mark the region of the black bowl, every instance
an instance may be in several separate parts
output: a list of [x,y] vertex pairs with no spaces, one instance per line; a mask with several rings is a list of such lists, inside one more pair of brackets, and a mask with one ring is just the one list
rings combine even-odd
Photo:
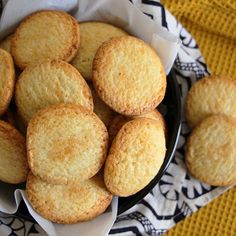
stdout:
[[[167,77],[167,88],[164,100],[162,102],[161,106],[166,108],[166,111],[164,115],[167,126],[168,133],[167,148],[166,156],[164,161],[159,171],[153,180],[143,189],[137,193],[129,197],[120,197],[118,203],[118,215],[129,209],[136,204],[146,196],[155,186],[159,181],[169,165],[172,159],[175,152],[180,132],[181,126],[181,105],[180,92],[176,77],[174,71],[172,70]],[[23,201],[22,201],[15,215],[30,221],[35,222],[29,213]],[[163,110],[159,109],[162,114]]]

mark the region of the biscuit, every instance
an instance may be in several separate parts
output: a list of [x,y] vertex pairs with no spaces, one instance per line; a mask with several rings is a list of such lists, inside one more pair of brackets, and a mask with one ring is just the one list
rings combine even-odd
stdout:
[[120,36],[127,35],[127,33],[119,28],[109,24],[100,22],[81,22],[83,23],[79,23],[80,29],[80,48],[76,55],[72,61],[72,65],[76,67],[85,79],[90,80],[91,80],[92,74],[92,64],[95,54],[98,49],[102,44],[104,42],[110,39],[110,38]]
[[144,117],[156,120],[162,124],[164,132],[167,133],[167,131],[165,121],[163,117],[160,112],[155,109],[155,110],[152,111],[143,115],[130,117],[119,115],[116,116],[110,123],[108,131],[109,133],[109,137],[111,141],[113,140],[116,135],[123,125],[129,121],[133,120],[134,119]]
[[147,44],[141,40],[130,36],[123,36],[110,39],[110,40],[103,43],[96,53],[93,63],[93,76],[92,78],[94,86],[98,94],[103,101],[114,110],[119,113],[125,115],[141,115],[154,110],[164,97],[166,86],[166,77],[165,72],[159,57],[153,49]]
[[5,113],[2,117],[1,119],[5,121],[14,127],[16,127],[16,121],[14,115],[14,114],[11,107],[8,107],[7,111]]
[[166,136],[167,136],[167,126],[164,118],[162,114],[156,109],[154,109],[154,110],[145,114],[144,114],[137,116],[131,116],[132,119],[144,117],[144,118],[148,118],[156,120],[159,122],[160,122],[161,126],[162,126]]
[[224,114],[231,117],[236,118],[236,82],[227,78],[211,76],[212,77],[206,77],[203,79],[196,82],[190,90],[187,96],[185,109],[185,113],[186,117],[189,127],[193,128],[195,126],[201,121],[205,118],[210,115],[219,114]]
[[58,59],[66,61],[70,61],[76,54],[79,47],[79,28],[76,20],[72,16],[62,11],[44,10],[32,14],[25,18],[20,24],[17,28],[11,41],[11,51],[15,62],[20,69],[24,69],[26,66],[40,63],[47,59],[53,60],[54,59]]
[[26,131],[27,127],[18,113],[16,108],[15,105],[16,104],[11,103],[7,110],[4,114],[1,119],[5,121],[14,127],[22,134],[25,139],[26,136]]
[[10,35],[3,39],[0,43],[0,48],[8,52],[9,53],[11,53],[11,40],[13,36],[13,34]]
[[17,184],[25,181],[28,173],[28,167],[26,153],[25,140],[21,134],[13,127],[9,124],[4,121],[0,121],[0,181],[13,184]]
[[163,162],[166,153],[165,140],[165,136],[163,128],[160,123],[155,120],[146,118],[140,118],[130,121],[121,127],[112,144],[105,164],[104,175],[104,181],[109,191],[115,195],[125,197],[136,193],[147,185],[157,174]]
[[25,122],[27,124],[37,111],[50,105],[62,103],[68,103],[81,105],[89,109],[89,110],[93,110],[93,104],[91,92],[88,86],[83,78],[77,70],[72,66],[66,62],[58,60],[51,61],[46,61],[34,66],[30,66],[25,69],[22,73],[17,81],[15,94],[16,104],[18,108],[19,113]]
[[115,112],[113,111],[100,99],[92,85],[88,86],[90,87],[92,93],[94,106],[94,111],[103,122],[106,126],[107,128],[108,126],[113,118],[114,118],[115,114]]
[[96,174],[102,166],[105,161],[108,143],[108,134],[105,126],[101,120],[94,113],[78,105],[64,104],[59,105],[54,105],[39,111],[34,118],[30,120],[27,130],[27,155],[30,168],[34,175],[41,177],[44,180],[50,183],[57,184],[76,184],[81,181],[90,178]]
[[195,127],[190,136],[187,143],[186,150],[186,164],[189,170],[193,176],[205,183],[216,186],[221,186],[230,185],[236,183],[236,149],[235,151],[236,143],[236,123],[234,119],[223,115],[213,115],[206,118]]
[[15,82],[15,72],[13,60],[10,54],[6,51],[2,49],[0,49],[0,116],[4,114],[8,107],[10,103],[11,99],[13,95],[14,88]]
[[26,137],[27,128],[27,124],[23,121],[22,117],[20,116],[18,111],[13,111],[14,118],[15,122],[15,126],[21,134],[25,137]]
[[112,142],[112,141],[115,137],[119,131],[122,127],[123,125],[132,120],[132,118],[126,116],[120,115],[118,115],[114,117],[110,123],[109,128],[108,126],[108,130],[110,142]]
[[35,210],[41,215],[45,218],[49,220],[57,223],[70,224],[83,221],[87,221],[92,219],[103,213],[110,204],[112,199],[112,195],[108,192],[104,184],[103,180],[100,176],[96,176],[91,179],[79,182],[76,186],[64,185],[53,185],[46,182],[30,173],[27,179],[26,191],[29,201]]

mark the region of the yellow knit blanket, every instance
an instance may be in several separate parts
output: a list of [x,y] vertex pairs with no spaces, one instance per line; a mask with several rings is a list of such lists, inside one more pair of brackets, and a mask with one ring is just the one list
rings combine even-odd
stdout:
[[[196,40],[208,66],[212,74],[223,75],[236,79],[236,0],[160,0],[164,5],[183,25],[193,36]],[[220,235],[225,236],[232,235],[236,235],[236,187],[235,187],[222,195],[193,215],[178,224],[174,228],[167,232],[167,236],[196,236],[198,235],[203,236]]]
[[213,74],[223,75],[227,75],[236,80],[236,0],[163,0],[161,1],[164,5],[183,25],[193,36],[196,40],[208,66]]

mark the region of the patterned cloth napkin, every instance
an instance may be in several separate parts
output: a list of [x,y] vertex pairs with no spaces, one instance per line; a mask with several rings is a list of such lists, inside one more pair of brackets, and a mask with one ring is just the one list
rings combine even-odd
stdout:
[[[118,217],[113,227],[110,232],[110,235],[153,235],[151,236],[161,235],[167,230],[176,224],[177,222],[193,213],[220,194],[226,191],[227,187],[213,187],[202,183],[195,179],[187,172],[184,160],[186,138],[190,131],[187,127],[183,111],[182,114],[182,128],[176,153],[169,167],[156,187],[139,203]],[[143,0],[133,0],[132,2],[145,14],[155,20],[160,22],[166,29],[175,34],[182,40],[182,45],[175,62],[174,68],[181,92],[181,99],[183,105],[187,93],[193,83],[205,76],[210,74],[196,43],[192,37],[174,17],[161,5],[159,1]],[[45,235],[44,231],[37,225],[16,217],[0,213],[0,235],[17,235],[22,236],[35,235]],[[0,9],[4,5],[2,0],[0,0]]]

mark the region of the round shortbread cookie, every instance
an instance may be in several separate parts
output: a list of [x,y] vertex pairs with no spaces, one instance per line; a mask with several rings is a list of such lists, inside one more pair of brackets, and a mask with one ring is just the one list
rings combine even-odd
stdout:
[[2,117],[2,120],[6,121],[8,123],[18,130],[23,136],[25,139],[26,135],[26,131],[27,127],[23,121],[21,117],[18,113],[15,104],[11,103],[7,110]]
[[6,111],[10,103],[11,99],[13,95],[15,82],[15,72],[13,60],[10,54],[6,51],[2,49],[0,49],[0,117]]
[[25,140],[21,134],[13,127],[9,124],[3,121],[0,121],[0,181],[13,184],[17,184],[25,181],[28,173],[28,166],[26,153],[26,149]]
[[190,90],[187,96],[185,110],[186,118],[189,125],[192,128],[205,118],[210,115],[219,114],[224,114],[231,117],[236,118],[236,82],[230,79],[222,77],[210,76],[212,77],[207,77],[203,79],[196,82]]
[[49,220],[57,223],[70,224],[78,222],[91,220],[104,212],[110,204],[112,199],[112,195],[108,191],[105,186],[103,180],[100,176],[96,176],[91,179],[79,182],[76,186],[64,185],[53,185],[46,182],[30,173],[27,180],[26,191],[29,200],[34,209],[42,216]]
[[7,111],[5,112],[1,119],[5,121],[14,127],[17,127],[16,122],[16,121],[13,111],[11,107],[8,107]]
[[155,109],[155,110],[152,111],[148,113],[138,116],[129,117],[121,115],[117,115],[110,123],[108,131],[109,131],[109,138],[111,142],[117,134],[118,132],[125,123],[134,119],[144,117],[144,118],[148,118],[156,120],[161,123],[162,126],[165,133],[167,132],[166,126],[164,118],[161,114],[160,112]]
[[50,183],[59,184],[76,184],[81,181],[92,177],[99,171],[105,161],[108,144],[108,134],[105,126],[101,120],[96,115],[96,114],[80,106],[67,104],[61,104],[49,107],[39,111],[36,115],[29,123],[27,130],[27,150],[29,166],[34,175],[41,177],[44,180]]
[[155,120],[146,118],[137,118],[123,125],[113,141],[105,164],[104,175],[105,183],[109,191],[115,195],[122,196],[128,196],[134,194],[145,187],[157,174],[163,162],[166,153],[165,140],[165,136],[163,128],[161,124]]
[[8,52],[9,53],[11,53],[11,40],[13,36],[13,34],[9,35],[0,42],[0,48]]
[[16,123],[16,127],[23,136],[26,137],[27,127],[28,124],[25,123],[23,119],[20,115],[19,112],[15,111],[14,114],[15,121]]
[[108,126],[109,139],[111,143],[112,141],[115,137],[124,124],[125,124],[130,121],[134,119],[131,118],[126,116],[120,115],[116,115],[118,116],[114,117],[110,123],[109,128]]
[[110,40],[103,43],[96,53],[93,63],[93,84],[98,94],[104,102],[114,110],[124,115],[137,115],[144,114],[155,109],[164,97],[166,86],[166,77],[164,69],[158,56],[154,50],[147,44],[141,40],[130,36],[123,36],[110,39]]
[[54,60],[52,61],[46,61],[40,64],[34,66],[30,66],[25,69],[21,74],[16,84],[16,95],[15,93],[16,104],[19,110],[19,113],[23,119],[25,123],[28,123],[30,119],[34,116],[37,111],[50,105],[62,103],[78,104],[83,106],[90,110],[93,110],[93,102],[91,92],[87,84],[83,78],[77,70],[72,66],[66,62],[58,60]]
[[72,65],[76,67],[86,80],[91,80],[92,74],[92,65],[94,57],[98,49],[102,44],[104,42],[110,39],[110,38],[120,36],[127,35],[127,33],[121,29],[109,24],[100,22],[81,22],[80,24],[79,22],[80,30],[80,48],[76,55],[72,61]]
[[15,62],[19,68],[24,69],[26,66],[39,63],[47,59],[60,59],[66,61],[70,61],[76,54],[79,47],[79,28],[76,20],[71,16],[65,12],[61,11],[43,10],[32,14],[25,18],[20,24],[17,28],[11,41],[11,51]]
[[103,122],[106,126],[107,128],[108,126],[115,115],[116,113],[107,106],[100,98],[97,94],[93,86],[92,85],[88,86],[90,87],[92,93],[94,106],[94,111]]
[[188,168],[192,175],[203,182],[211,185],[218,186],[230,185],[236,183],[236,149],[235,151],[236,143],[236,121],[232,118],[222,115],[213,115],[205,119],[197,125],[190,135],[187,143],[186,150],[186,164]]

